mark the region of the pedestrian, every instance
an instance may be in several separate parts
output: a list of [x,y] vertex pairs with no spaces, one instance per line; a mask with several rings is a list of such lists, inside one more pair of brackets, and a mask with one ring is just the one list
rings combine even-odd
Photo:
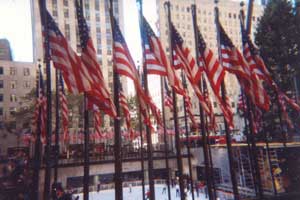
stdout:
[[180,197],[180,192],[179,185],[176,184],[176,197]]
[[167,193],[166,192],[166,184],[163,188],[162,193],[163,194]]
[[97,185],[97,192],[100,192],[101,186],[100,180]]
[[131,194],[132,190],[132,183],[129,183],[129,191]]

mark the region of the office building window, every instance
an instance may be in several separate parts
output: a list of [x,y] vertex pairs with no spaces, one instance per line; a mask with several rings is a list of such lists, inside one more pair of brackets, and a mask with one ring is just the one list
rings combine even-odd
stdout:
[[14,67],[10,67],[10,75],[16,75],[17,73],[17,69]]
[[2,66],[0,66],[0,75],[3,75],[4,74],[4,70]]
[[69,18],[69,10],[68,9],[64,9],[64,16],[65,18]]
[[30,69],[28,68],[24,68],[24,76],[29,76],[30,74]]
[[23,83],[24,88],[28,89],[29,87],[30,89],[30,81],[24,81],[24,85]]
[[17,96],[15,94],[11,94],[10,97],[10,102],[17,102]]
[[64,7],[65,5],[67,8],[68,4],[68,0],[63,0]]
[[100,9],[100,4],[99,0],[95,0],[95,10],[99,11]]
[[235,103],[233,101],[231,104],[232,109],[233,108],[235,107]]
[[69,24],[65,24],[65,35],[68,40],[70,40],[70,25]]
[[3,102],[4,98],[3,94],[0,94],[0,102]]
[[217,106],[217,102],[213,102],[214,108],[218,107]]
[[3,80],[0,80],[0,88],[3,88],[4,87],[4,83]]
[[14,81],[11,81],[10,85],[11,87],[9,88],[13,89],[16,89],[17,85],[17,81],[16,80],[12,80]]
[[4,108],[0,107],[0,116],[4,115],[3,114],[3,109]]
[[16,108],[14,107],[10,107],[9,111],[11,115],[14,115],[16,112]]

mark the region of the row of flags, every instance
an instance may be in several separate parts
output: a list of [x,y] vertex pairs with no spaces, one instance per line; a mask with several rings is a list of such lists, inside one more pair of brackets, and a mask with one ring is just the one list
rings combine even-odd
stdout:
[[[216,22],[219,32],[220,55],[216,55],[208,47],[198,27],[196,27],[196,47],[198,54],[196,59],[171,21],[169,29],[173,49],[171,62],[164,50],[161,42],[154,32],[144,16],[140,16],[141,35],[145,51],[144,65],[147,70],[143,73],[158,75],[164,77],[164,105],[168,107],[173,111],[173,105],[172,94],[168,86],[169,84],[176,94],[183,96],[189,117],[193,125],[197,126],[194,116],[188,90],[184,89],[182,82],[177,75],[177,70],[181,70],[187,78],[192,89],[210,122],[211,127],[216,127],[216,122],[212,104],[209,97],[207,83],[208,82],[230,128],[234,128],[233,115],[229,101],[226,95],[226,91],[221,95],[222,85],[227,72],[236,76],[242,89],[258,110],[268,111],[270,106],[270,100],[263,83],[267,82],[278,94],[278,99],[284,117],[288,122],[288,116],[286,110],[286,104],[300,112],[300,107],[282,92],[273,80],[257,50],[254,46],[242,23],[241,27],[243,46],[243,53],[236,48],[217,18]],[[97,57],[83,12],[77,1],[75,0],[81,48],[81,56],[77,55],[59,29],[47,10],[47,24],[42,24],[48,28],[49,37],[48,41],[50,49],[50,56],[55,68],[59,69],[69,92],[74,94],[85,93],[89,102],[89,109],[94,110],[95,132],[100,136],[101,118],[100,110],[114,118],[117,117],[116,109],[104,79]],[[116,19],[112,16],[113,44],[113,59],[115,72],[119,75],[132,79],[136,91],[140,110],[143,122],[150,127],[153,127],[149,116],[153,115],[158,125],[163,126],[160,111],[154,103],[151,97],[143,86],[143,74],[139,73],[132,58],[125,40],[121,32]],[[45,102],[45,95],[43,90],[41,75],[38,85],[39,91],[37,95],[39,111],[35,111],[35,119],[41,118],[42,134],[44,136],[45,116],[46,109]],[[68,139],[68,110],[62,78],[61,77],[60,99],[62,107],[62,115],[64,138]],[[133,132],[130,123],[130,112],[124,92],[120,90],[118,95],[120,104],[128,131]]]

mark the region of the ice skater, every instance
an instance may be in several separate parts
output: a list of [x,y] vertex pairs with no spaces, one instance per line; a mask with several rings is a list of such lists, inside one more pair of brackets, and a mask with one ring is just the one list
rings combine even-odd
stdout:
[[146,194],[145,197],[146,195],[146,200],[150,200],[150,190],[147,190]]
[[166,186],[164,186],[162,192],[162,194],[166,194]]
[[180,197],[180,192],[179,185],[176,185],[176,197]]
[[130,194],[132,191],[132,185],[133,184],[129,183],[129,190]]

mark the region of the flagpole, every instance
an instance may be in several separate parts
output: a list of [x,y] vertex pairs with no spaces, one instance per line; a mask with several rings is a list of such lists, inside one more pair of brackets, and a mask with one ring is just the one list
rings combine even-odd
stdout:
[[160,77],[161,87],[161,99],[162,109],[163,127],[163,137],[164,143],[165,149],[164,147],[165,153],[165,161],[167,172],[167,180],[166,180],[168,192],[168,200],[171,200],[171,196],[170,179],[170,170],[168,157],[169,157],[168,153],[168,149],[169,147],[167,138],[166,121],[165,109],[164,102],[165,101],[164,94],[164,84],[163,77]]
[[[209,199],[214,199],[214,197],[212,187],[212,181],[211,179],[213,174],[212,173],[210,167],[210,161],[208,149],[208,144],[207,139],[208,141],[207,135],[205,129],[205,125],[204,114],[203,109],[200,103],[199,104],[201,132],[203,140],[203,148],[205,167],[206,179],[206,183],[208,191]],[[198,37],[197,25],[196,8],[196,4],[192,5],[192,15],[194,32],[194,36],[196,56],[196,60],[198,67],[199,65],[199,60]],[[199,88],[202,92],[203,91],[201,85],[201,79],[199,82]]]
[[[88,93],[84,92],[84,100],[83,104],[84,110],[84,167],[83,186],[83,200],[89,200],[89,175],[90,171],[89,160],[89,144],[90,140],[89,133],[89,118],[88,103],[87,94]],[[82,13],[84,13],[83,10],[83,0],[80,0],[80,8]]]
[[[115,199],[118,200],[123,200],[123,186],[122,165],[122,148],[121,150],[122,141],[120,129],[120,120],[119,89],[119,76],[116,70],[114,58],[113,59],[114,63],[113,61],[114,68],[113,66],[114,74],[113,72],[114,92],[114,103],[116,107],[116,110],[117,116],[114,120],[114,133],[115,131],[114,146],[115,166],[115,172],[114,176],[115,186]],[[110,0],[110,14],[111,28],[112,34],[114,34],[114,30],[113,9],[113,0]]]
[[249,0],[248,5],[247,20],[247,25],[246,29],[248,35],[249,34],[251,33],[252,20],[253,10],[253,6],[254,0]]
[[[36,126],[36,134],[34,158],[34,163],[33,182],[33,200],[39,200],[39,179],[41,164],[41,148],[42,150],[41,141],[41,106],[39,106],[38,113],[38,117]],[[39,81],[41,77],[37,76],[39,77],[37,80],[37,98],[40,98],[38,97],[39,91],[39,82],[41,81]],[[41,68],[41,64],[39,63],[38,66],[39,68],[38,75]]]
[[142,180],[142,196],[143,200],[145,200],[145,179],[144,170],[145,172],[144,165],[144,153],[143,142],[144,144],[143,139],[143,135],[142,130],[143,132],[143,126],[141,120],[142,122],[141,117],[141,113],[139,110],[138,121],[139,119],[139,123],[140,139],[141,144],[140,148],[141,164]]
[[59,137],[60,121],[59,108],[60,110],[59,99],[60,86],[59,81],[59,70],[57,69],[55,70],[56,80],[56,113],[56,117],[55,126],[56,124],[55,131],[55,152],[54,169],[54,186],[56,186],[57,182],[58,170],[58,166],[59,148]]
[[[227,123],[224,116],[224,124],[226,136],[226,140],[228,156],[230,172],[234,198],[235,200],[239,200],[240,199],[239,194],[237,181],[236,177],[236,173],[234,167],[233,152],[232,148],[230,131]],[[217,38],[219,55],[219,59],[221,64],[222,64],[221,48],[220,43],[220,36],[219,17],[219,11],[217,6],[218,0],[215,0],[216,5],[215,10],[215,22],[217,30]],[[225,103],[226,101],[226,91],[224,79],[221,84],[221,89],[222,99]]]
[[[146,131],[147,141],[148,147],[147,145],[148,159],[148,170],[149,180],[150,196],[150,200],[155,200],[155,189],[154,176],[153,157],[153,151],[152,138],[151,131],[149,126],[146,126]],[[144,81],[144,89],[146,93],[146,95],[149,95],[148,86],[147,68],[145,62],[145,45],[143,39],[141,39],[142,49],[143,58],[143,62],[142,62],[144,74],[143,73]],[[142,0],[138,0],[140,8],[139,12],[140,16],[140,29],[141,37],[143,32],[143,27],[141,23],[141,21],[143,14],[143,2]],[[148,105],[147,108],[148,110]]]
[[[184,95],[183,97],[183,104],[184,112],[185,130],[186,144],[188,156],[189,174],[190,178],[189,176],[191,186],[192,196],[192,200],[196,199],[195,198],[194,193],[194,188],[193,175],[192,171],[191,154],[190,148],[189,135],[188,125],[187,116],[187,111],[186,107],[187,107]],[[181,72],[182,80],[184,89],[187,91],[187,85],[186,80],[183,74],[183,72]]]
[[[144,151],[143,142],[144,144],[143,137],[143,127],[141,115],[141,108],[139,104],[139,108],[138,119],[139,123],[140,139],[141,145],[140,149],[141,163],[142,181],[142,196],[143,200],[145,200],[145,193],[146,195],[145,188],[145,176],[144,171],[145,173],[144,162]],[[140,72],[139,65],[138,67],[138,72]],[[136,96],[137,101],[139,100],[138,96],[137,98]]]
[[51,146],[52,123],[52,109],[51,105],[52,101],[51,82],[51,68],[50,64],[49,45],[49,40],[48,23],[46,11],[46,1],[44,0],[40,0],[40,4],[41,20],[43,22],[44,26],[44,61],[46,64],[46,75],[47,81],[46,79],[47,91],[47,115],[46,136],[45,157],[45,168],[44,195],[44,200],[50,200],[51,194],[50,190],[51,176],[51,159],[50,154],[51,154],[50,150]]
[[[181,200],[185,200],[184,188],[183,171],[183,166],[181,148],[180,142],[179,127],[178,121],[177,106],[177,101],[176,94],[174,88],[172,88],[173,106],[173,116],[175,132],[175,144],[177,161],[177,165],[179,177],[179,182],[180,194]],[[170,61],[171,67],[173,66],[174,62],[172,54],[173,50],[173,45],[170,32],[169,30],[169,35],[170,55]],[[171,23],[171,16],[170,5],[170,1],[166,1],[164,6],[168,7],[167,8],[168,20],[168,25],[170,31]]]
[[214,178],[214,174],[213,169],[214,169],[213,164],[212,154],[211,150],[211,146],[209,138],[210,135],[208,127],[208,118],[209,117],[205,116],[206,129],[207,135],[206,139],[208,148],[209,162],[210,160],[209,164],[210,168],[209,167],[211,174],[211,179],[212,177],[211,183],[213,192],[215,199],[217,196],[216,191],[216,187]]

